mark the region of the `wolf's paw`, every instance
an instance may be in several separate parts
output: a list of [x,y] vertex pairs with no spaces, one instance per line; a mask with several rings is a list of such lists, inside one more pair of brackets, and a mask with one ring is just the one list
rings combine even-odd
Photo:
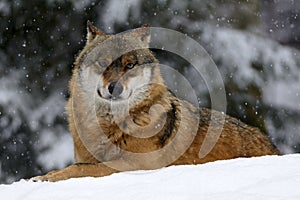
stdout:
[[61,171],[52,171],[44,175],[40,176],[33,177],[29,179],[29,181],[36,182],[44,182],[48,181],[49,182],[53,182],[61,180],[65,180],[66,178]]
[[34,182],[38,182],[49,181],[45,179],[44,180],[43,176],[35,176],[37,177],[33,177],[29,179],[27,180],[29,181]]

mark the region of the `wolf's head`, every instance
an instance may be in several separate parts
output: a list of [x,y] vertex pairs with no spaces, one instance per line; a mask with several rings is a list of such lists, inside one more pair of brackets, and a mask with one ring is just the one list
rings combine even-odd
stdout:
[[130,108],[134,107],[147,99],[152,98],[159,93],[154,91],[160,87],[165,87],[160,73],[158,61],[149,49],[150,35],[150,28],[145,25],[140,28],[114,35],[106,34],[98,29],[88,22],[87,28],[88,32],[86,45],[78,57],[75,63],[75,69],[78,76],[77,83],[78,87],[81,87],[87,101],[95,101],[97,110],[103,114],[111,112],[111,104],[121,108],[126,105]]

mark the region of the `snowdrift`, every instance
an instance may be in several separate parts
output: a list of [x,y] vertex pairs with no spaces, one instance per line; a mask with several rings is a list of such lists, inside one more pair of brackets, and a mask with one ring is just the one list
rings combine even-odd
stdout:
[[14,183],[10,185],[0,185],[0,189],[1,199],[18,200],[29,200],[51,199],[60,200],[73,199],[71,200],[94,199],[125,200],[138,199],[147,200],[160,199],[164,200],[189,199],[213,200],[251,199],[275,200],[279,199],[300,200],[300,155],[294,154],[295,155],[275,156],[269,156],[253,158],[242,158],[231,160],[214,162],[200,165],[186,166],[174,166],[152,171],[141,171],[117,173],[110,176],[99,178],[90,178],[92,177],[73,179],[54,183],[46,182],[30,182],[23,180]]

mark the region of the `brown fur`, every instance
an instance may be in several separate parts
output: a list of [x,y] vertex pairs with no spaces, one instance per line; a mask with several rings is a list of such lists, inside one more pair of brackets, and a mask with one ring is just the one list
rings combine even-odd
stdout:
[[[93,123],[90,112],[85,105],[87,100],[82,97],[76,97],[85,93],[80,89],[76,91],[72,89],[80,86],[80,71],[85,59],[99,43],[110,37],[88,23],[88,42],[76,60],[72,78],[70,82],[71,95],[66,108],[69,115],[69,124],[74,142],[75,159],[77,163],[61,170],[51,172],[43,176],[35,177],[34,180],[41,180],[56,181],[76,177],[92,176],[97,177],[109,175],[118,171],[145,169],[153,169],[164,167],[164,162],[170,165],[199,164],[219,160],[236,158],[279,154],[278,150],[271,144],[267,137],[256,128],[249,126],[234,118],[226,116],[222,132],[215,146],[204,158],[198,156],[209,126],[217,128],[222,126],[221,122],[224,114],[204,108],[198,110],[190,103],[175,97],[165,86],[158,67],[153,69],[153,78],[157,84],[152,84],[150,88],[142,94],[148,97],[130,107],[129,115],[120,115],[119,119],[114,119],[110,113],[99,105],[99,109],[96,113],[98,121]],[[138,65],[145,63],[159,63],[149,50],[137,50],[132,53],[127,53],[116,60],[114,65],[108,66],[104,71],[98,72],[103,80],[105,87],[111,82],[120,80],[127,70],[126,66],[129,62]],[[157,134],[144,138],[135,136],[127,133],[137,132],[135,125],[142,127],[149,132],[153,129],[149,124],[165,118],[165,122]],[[147,44],[147,26],[129,33]],[[97,64],[102,65],[110,64],[114,58],[106,58]],[[131,156],[130,153],[149,153],[150,156]],[[105,136],[98,137],[99,127],[103,132]],[[79,131],[83,130],[87,138],[83,139]],[[158,153],[154,151],[166,148],[165,153]],[[126,123],[129,117],[134,123]],[[133,58],[134,55],[143,55],[138,58]],[[162,107],[152,107],[158,104]],[[180,156],[174,156],[181,151]],[[123,87],[127,87],[125,81]],[[214,112],[214,118],[210,117]],[[195,135],[192,134],[195,129]]]

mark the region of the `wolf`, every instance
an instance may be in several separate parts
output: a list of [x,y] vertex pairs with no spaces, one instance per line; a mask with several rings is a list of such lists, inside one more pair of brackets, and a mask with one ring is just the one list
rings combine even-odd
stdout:
[[[34,177],[33,181],[57,181],[71,178],[91,176],[100,177],[123,171],[156,169],[172,165],[179,165],[200,164],[219,160],[268,155],[279,155],[280,153],[267,137],[259,129],[247,125],[238,120],[223,113],[205,108],[198,108],[186,100],[180,99],[168,89],[161,74],[159,62],[149,48],[150,36],[149,26],[145,25],[140,28],[116,35],[104,33],[88,21],[87,26],[87,43],[75,60],[73,74],[69,85],[70,95],[66,108],[68,115],[69,128],[73,138],[74,146],[75,163],[61,170],[52,171],[45,175]],[[200,156],[200,151],[206,137],[210,137],[208,133],[209,128],[214,131],[221,131],[215,146],[204,156]],[[219,135],[214,132],[210,135]]]

